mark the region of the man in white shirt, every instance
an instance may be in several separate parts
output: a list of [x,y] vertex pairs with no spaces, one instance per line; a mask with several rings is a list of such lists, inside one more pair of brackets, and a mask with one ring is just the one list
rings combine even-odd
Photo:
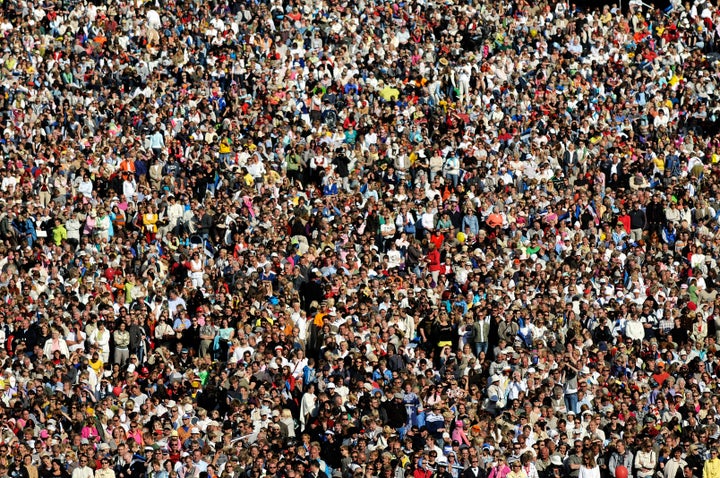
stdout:
[[164,229],[163,234],[168,231],[172,231],[176,226],[179,219],[183,217],[184,209],[182,205],[176,201],[175,195],[170,195],[168,198],[169,203],[166,207],[166,213],[167,225]]
[[82,454],[79,459],[79,465],[74,469],[72,474],[72,478],[94,478],[94,474],[93,469],[88,466],[88,457]]

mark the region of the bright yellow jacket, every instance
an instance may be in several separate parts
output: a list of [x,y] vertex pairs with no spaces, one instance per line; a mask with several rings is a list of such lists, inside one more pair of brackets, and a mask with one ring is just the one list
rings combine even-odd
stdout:
[[710,460],[706,461],[703,470],[703,478],[720,478],[720,458],[711,458]]

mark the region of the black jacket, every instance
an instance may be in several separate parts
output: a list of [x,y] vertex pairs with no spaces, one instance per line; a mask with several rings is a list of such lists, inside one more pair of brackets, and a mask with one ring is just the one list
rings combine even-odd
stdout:
[[467,467],[462,473],[461,478],[483,478],[487,477],[485,472],[482,468],[478,467],[477,468],[477,474],[473,473],[472,467]]
[[392,398],[394,399],[385,402],[384,407],[388,416],[387,424],[391,427],[396,429],[403,427],[407,423],[408,419],[407,411],[402,400]]
[[638,209],[634,209],[629,213],[630,219],[631,229],[644,229],[647,224],[647,220],[645,211]]

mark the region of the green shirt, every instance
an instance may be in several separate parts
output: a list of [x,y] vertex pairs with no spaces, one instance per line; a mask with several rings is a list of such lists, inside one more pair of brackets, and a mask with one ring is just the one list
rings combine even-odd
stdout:
[[53,236],[53,241],[57,247],[58,246],[61,245],[62,241],[67,239],[67,230],[62,224],[55,227],[52,232]]

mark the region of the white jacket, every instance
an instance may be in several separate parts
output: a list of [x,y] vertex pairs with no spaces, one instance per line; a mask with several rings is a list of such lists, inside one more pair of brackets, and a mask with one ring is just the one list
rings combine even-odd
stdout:
[[[44,345],[43,352],[46,358],[52,359],[54,350],[53,349],[53,339],[51,338],[46,341]],[[70,353],[66,342],[62,337],[58,341],[58,348],[57,348],[64,357],[69,357]]]

